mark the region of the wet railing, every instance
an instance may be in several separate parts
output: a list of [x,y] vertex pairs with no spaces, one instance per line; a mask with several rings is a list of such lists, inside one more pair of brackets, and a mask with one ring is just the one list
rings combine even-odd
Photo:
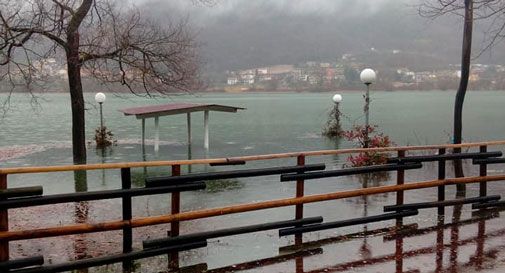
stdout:
[[[192,160],[118,163],[60,166],[11,168],[0,169],[0,272],[60,272],[122,262],[125,270],[130,268],[133,260],[166,254],[170,255],[169,264],[176,269],[179,265],[178,252],[207,246],[208,239],[269,230],[279,230],[279,237],[295,235],[295,246],[304,246],[301,234],[305,233],[388,220],[396,220],[397,231],[404,229],[403,218],[416,215],[420,209],[438,208],[438,216],[443,216],[445,207],[473,203],[473,209],[505,206],[499,195],[487,195],[487,183],[505,180],[505,175],[487,175],[487,165],[505,163],[500,151],[488,151],[489,146],[505,145],[505,141],[488,142],[443,145],[315,151],[227,158]],[[296,193],[295,197],[181,212],[181,192],[205,189],[207,181],[227,178],[258,177],[268,175],[279,175],[279,181],[296,181]],[[78,260],[65,263],[46,265],[42,256],[11,260],[9,253],[9,243],[15,241],[68,235],[110,231],[122,229],[123,245],[122,253]],[[122,220],[97,223],[80,223],[71,225],[32,229],[9,230],[9,209],[73,202],[110,199],[120,198],[122,202]],[[8,176],[15,174],[96,170],[99,169],[119,169],[121,173],[121,189],[45,195],[41,186],[14,188],[8,187]],[[304,217],[304,204],[392,192],[396,193],[396,204],[384,207],[384,214],[325,222],[321,216]],[[289,206],[295,206],[294,219],[180,235],[179,222],[198,219]],[[396,171],[396,184],[311,195],[305,195],[306,181],[323,178],[375,173],[386,171]],[[305,164],[306,158],[330,155],[372,152],[397,152],[396,157],[390,158],[387,164],[325,171],[325,164]],[[296,157],[296,166],[286,166],[180,175],[182,165],[210,164],[215,166],[232,165],[242,165],[249,161],[264,161]],[[132,218],[132,197],[171,193],[171,214]],[[167,223],[171,225],[169,237],[143,241],[143,250],[133,250],[132,229]],[[132,188],[131,168],[157,166],[172,166],[171,176],[147,178],[143,188]],[[456,178],[446,178],[446,160],[472,159],[474,164],[479,165],[479,176]],[[437,180],[405,182],[405,171],[422,168],[424,162],[438,162],[438,176]],[[479,183],[479,195],[475,197],[447,200],[445,194],[447,185],[466,184]],[[404,192],[424,188],[438,188],[438,199],[434,201],[404,204]],[[447,153],[448,148],[479,148],[479,152]],[[438,150],[436,155],[407,155],[407,152]],[[299,255],[313,255],[319,252],[300,250]]]

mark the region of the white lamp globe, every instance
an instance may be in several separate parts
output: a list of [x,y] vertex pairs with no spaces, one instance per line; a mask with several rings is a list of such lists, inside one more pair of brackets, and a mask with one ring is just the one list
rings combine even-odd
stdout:
[[105,102],[106,98],[105,94],[101,92],[97,93],[96,93],[95,97],[95,101],[98,103],[102,103]]
[[368,85],[374,83],[376,79],[376,75],[375,71],[369,68],[365,68],[360,74],[360,78],[363,83]]
[[342,95],[338,94],[335,94],[332,98],[333,102],[338,104],[338,103],[342,102],[343,98],[342,99]]

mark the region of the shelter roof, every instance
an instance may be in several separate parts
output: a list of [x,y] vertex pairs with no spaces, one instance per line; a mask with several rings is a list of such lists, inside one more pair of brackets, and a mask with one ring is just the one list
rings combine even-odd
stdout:
[[188,113],[202,111],[208,111],[231,112],[236,112],[239,110],[244,110],[245,108],[224,105],[212,104],[206,104],[184,103],[172,103],[168,104],[153,105],[123,109],[119,110],[126,115],[135,115],[138,119],[143,118],[148,118],[160,116],[172,115]]

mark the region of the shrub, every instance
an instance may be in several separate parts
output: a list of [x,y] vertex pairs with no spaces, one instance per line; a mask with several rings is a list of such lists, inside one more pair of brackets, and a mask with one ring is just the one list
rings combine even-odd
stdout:
[[328,119],[326,124],[322,131],[322,135],[329,138],[334,138],[339,137],[342,133],[343,132],[341,127],[340,118],[341,114],[338,108],[338,106],[334,106],[328,115]]
[[95,139],[97,149],[98,148],[105,148],[112,145],[116,143],[116,142],[113,138],[113,133],[104,126],[105,127],[98,127],[95,131],[95,135],[94,139]]
[[[378,126],[374,125],[369,126],[366,128],[362,125],[355,125],[352,130],[344,131],[340,134],[349,141],[357,142],[361,148],[365,147],[366,135],[366,130],[368,130],[368,148],[374,148],[388,147],[393,144],[388,136],[382,133],[377,131]],[[380,152],[371,151],[367,152],[362,152],[356,155],[349,155],[348,160],[353,167],[369,166],[371,165],[386,164],[388,157],[388,153]]]

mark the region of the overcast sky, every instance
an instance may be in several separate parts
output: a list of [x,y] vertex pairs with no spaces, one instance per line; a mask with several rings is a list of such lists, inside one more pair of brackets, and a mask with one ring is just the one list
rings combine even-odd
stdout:
[[[197,0],[133,0],[140,5],[146,5],[152,8],[162,6],[171,8],[180,12],[184,12],[191,17],[195,17],[199,19],[203,16],[218,16],[230,13],[238,14],[249,13],[260,10],[264,12],[280,12],[285,14],[289,13],[294,15],[309,14],[334,14],[342,16],[364,16],[378,11],[385,6],[393,4],[397,6],[407,7],[414,4],[419,0],[320,0],[214,0],[212,5],[199,3]],[[261,14],[249,14],[249,16],[261,16]],[[411,12],[415,12],[414,7]]]
[[[461,49],[461,18],[445,16],[436,20],[419,17],[417,7],[423,0],[213,0],[213,5],[203,4],[197,0],[130,0],[159,20],[175,20],[186,17],[197,34],[197,39],[201,42],[203,55],[208,64],[219,69],[229,69],[281,63],[291,64],[311,60],[333,60],[346,53],[359,53],[372,48],[383,50],[397,49],[418,54],[422,61],[425,55],[445,63],[459,63],[459,53]],[[476,25],[475,49],[479,49],[481,32]]]

